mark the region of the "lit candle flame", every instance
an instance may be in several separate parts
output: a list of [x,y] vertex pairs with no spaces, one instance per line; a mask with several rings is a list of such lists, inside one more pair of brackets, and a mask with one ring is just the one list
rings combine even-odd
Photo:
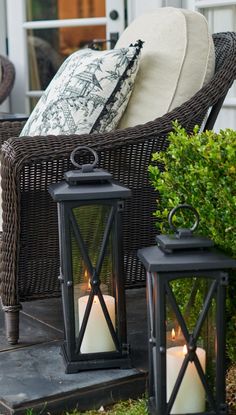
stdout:
[[84,276],[85,280],[87,280],[88,281],[87,288],[88,291],[91,291],[91,286],[90,279],[88,277],[88,273],[87,269],[85,269]]
[[175,339],[175,335],[176,336],[174,328],[172,328],[171,335],[172,341],[176,340]]
[[183,354],[186,355],[188,351],[187,352],[187,348],[186,343],[183,347]]

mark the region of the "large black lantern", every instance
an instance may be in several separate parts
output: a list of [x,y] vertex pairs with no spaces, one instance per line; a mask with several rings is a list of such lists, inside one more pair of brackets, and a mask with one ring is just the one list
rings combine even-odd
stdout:
[[[54,200],[58,203],[59,237],[61,269],[60,276],[62,291],[65,339],[62,349],[67,374],[82,370],[117,367],[130,367],[129,349],[126,338],[126,324],[125,297],[123,281],[122,230],[121,217],[124,206],[124,199],[131,197],[131,191],[127,188],[112,180],[111,174],[103,170],[94,168],[97,163],[97,154],[92,150],[86,147],[78,147],[72,152],[71,161],[78,169],[65,173],[65,181],[50,186],[49,191]],[[75,161],[75,157],[87,157],[94,155],[94,163],[80,165]]]
[[[199,219],[197,213],[191,206],[181,205],[171,211],[169,218],[169,224],[176,234],[156,236],[157,246],[141,249],[137,254],[147,270],[147,293],[148,315],[149,345],[149,409],[151,414],[161,415],[174,414],[188,414],[223,415],[227,414],[227,407],[225,399],[225,306],[226,288],[228,281],[228,270],[236,266],[236,261],[232,259],[213,247],[212,241],[206,238],[193,236],[192,231],[197,227]],[[191,229],[176,229],[173,223],[173,217],[178,209],[192,209],[196,217],[196,222]]]

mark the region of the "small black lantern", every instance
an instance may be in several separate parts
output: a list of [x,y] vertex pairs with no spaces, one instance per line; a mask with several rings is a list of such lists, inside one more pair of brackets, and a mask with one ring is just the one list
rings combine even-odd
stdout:
[[[227,415],[228,414],[225,396],[225,300],[228,277],[227,270],[236,267],[236,261],[232,259],[213,247],[213,243],[209,239],[192,235],[193,230],[197,228],[199,220],[197,212],[190,206],[185,204],[179,206],[171,211],[169,217],[169,223],[176,235],[163,235],[157,236],[157,246],[150,247],[139,250],[138,255],[147,270],[147,291],[149,346],[149,412],[156,415],[183,414]],[[191,209],[197,217],[192,229],[176,229],[173,223],[173,217],[178,209]]]
[[[130,366],[129,348],[126,337],[126,322],[125,299],[123,276],[122,228],[121,219],[125,199],[131,197],[131,190],[113,181],[110,173],[94,167],[97,163],[97,154],[91,149],[87,147],[78,147],[71,153],[71,161],[78,169],[65,173],[65,181],[50,186],[49,191],[54,200],[58,203],[59,238],[61,267],[60,276],[62,291],[65,338],[62,350],[67,373],[74,373],[82,370],[117,367],[125,368]],[[75,160],[75,155],[85,157],[85,153],[93,153],[94,163],[79,165]]]

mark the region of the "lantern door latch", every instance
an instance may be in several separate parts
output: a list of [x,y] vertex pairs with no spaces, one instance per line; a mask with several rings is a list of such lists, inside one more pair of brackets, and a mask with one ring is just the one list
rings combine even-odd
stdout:
[[126,343],[123,343],[122,345],[122,349],[123,353],[129,355],[130,353],[130,345]]
[[123,212],[124,210],[124,201],[119,201],[118,204],[118,212]]
[[153,346],[156,346],[156,340],[152,335],[149,339],[149,343]]
[[228,274],[224,272],[221,273],[221,278],[220,283],[221,285],[226,286],[228,285]]
[[58,281],[59,279],[60,283],[64,283],[64,277],[60,269],[60,275],[58,277]]

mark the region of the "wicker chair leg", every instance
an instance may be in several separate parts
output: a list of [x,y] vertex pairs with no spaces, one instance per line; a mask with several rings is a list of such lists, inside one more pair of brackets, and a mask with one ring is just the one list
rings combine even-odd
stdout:
[[18,343],[19,335],[19,310],[17,311],[5,311],[5,322],[6,334],[7,340],[9,344],[13,345]]

